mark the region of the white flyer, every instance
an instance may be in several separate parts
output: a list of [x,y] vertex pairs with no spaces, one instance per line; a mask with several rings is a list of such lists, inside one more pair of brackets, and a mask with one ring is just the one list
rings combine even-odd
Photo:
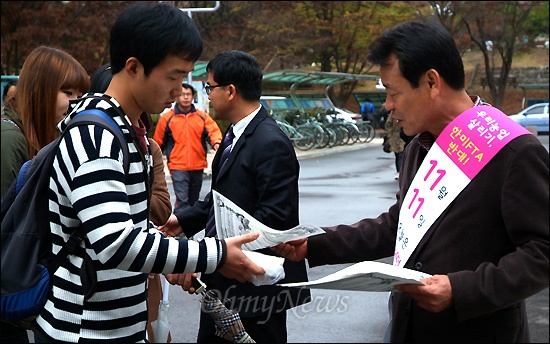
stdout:
[[431,277],[431,275],[418,271],[400,267],[385,263],[373,261],[365,261],[355,264],[329,275],[314,281],[293,283],[277,284],[283,287],[297,287],[319,289],[384,292],[393,290],[394,286],[400,284],[423,284],[420,280],[424,278]]
[[213,197],[216,227],[218,238],[221,239],[243,235],[252,232],[260,232],[259,238],[242,246],[244,250],[250,251],[275,246],[280,243],[325,233],[320,227],[313,225],[306,225],[302,224],[287,230],[275,230],[265,225],[247,213],[227,198],[213,189]]

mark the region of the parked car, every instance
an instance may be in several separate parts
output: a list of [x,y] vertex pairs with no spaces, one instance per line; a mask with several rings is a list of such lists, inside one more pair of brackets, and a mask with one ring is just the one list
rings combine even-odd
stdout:
[[362,119],[362,115],[350,111],[350,110],[334,107],[335,108],[327,109],[327,114],[331,115],[335,115],[336,118],[344,120],[348,122],[355,123],[357,121]]
[[536,126],[538,133],[549,133],[549,102],[546,103],[539,103],[532,105],[516,114],[508,116],[523,127]]
[[539,35],[534,39],[535,45],[538,48],[544,48],[548,49],[549,47],[549,37],[546,35]]

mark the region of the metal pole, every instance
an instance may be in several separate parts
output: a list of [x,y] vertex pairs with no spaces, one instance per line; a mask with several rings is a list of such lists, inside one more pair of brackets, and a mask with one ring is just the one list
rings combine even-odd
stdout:
[[[181,11],[186,11],[189,17],[192,18],[192,12],[213,12],[219,9],[220,5],[220,1],[216,1],[214,7],[210,8],[180,8]],[[192,82],[192,73],[191,71],[188,75],[188,83],[191,84]]]
[[[188,82],[186,82],[190,85],[192,85],[192,72],[191,70],[188,74],[188,78],[187,76]],[[187,11],[188,16],[192,19],[192,13],[191,11]]]

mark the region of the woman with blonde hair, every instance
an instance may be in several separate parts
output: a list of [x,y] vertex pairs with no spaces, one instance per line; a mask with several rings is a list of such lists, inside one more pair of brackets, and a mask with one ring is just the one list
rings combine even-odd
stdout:
[[[8,188],[15,179],[20,168],[26,160],[35,156],[40,149],[52,141],[60,134],[56,126],[67,114],[70,100],[75,100],[90,89],[90,79],[86,71],[78,61],[66,52],[52,47],[41,46],[34,49],[27,57],[21,70],[15,91],[15,104],[11,107],[11,111],[2,111],[2,134],[1,138],[2,156],[1,164],[3,197],[5,184]],[[2,322],[0,342],[5,343],[29,343],[27,331],[9,324]]]

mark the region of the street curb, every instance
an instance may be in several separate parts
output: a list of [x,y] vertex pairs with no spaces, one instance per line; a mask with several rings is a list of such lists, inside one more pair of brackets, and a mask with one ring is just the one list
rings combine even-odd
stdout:
[[371,147],[382,146],[382,138],[374,138],[371,142],[367,143],[356,143],[352,145],[339,146],[330,148],[317,149],[306,151],[302,151],[296,150],[296,154],[299,161],[301,160],[318,157],[345,152],[354,151],[363,149]]

